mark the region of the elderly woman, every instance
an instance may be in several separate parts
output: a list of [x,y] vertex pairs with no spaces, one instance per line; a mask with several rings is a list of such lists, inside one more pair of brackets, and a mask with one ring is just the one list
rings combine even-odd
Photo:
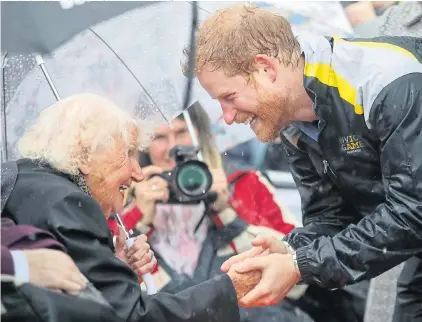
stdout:
[[143,176],[135,155],[140,145],[140,129],[137,121],[109,100],[93,94],[78,94],[62,100],[43,111],[33,127],[29,129],[19,143],[19,150],[25,158],[2,166],[16,167],[16,175],[10,178],[2,178],[2,186],[15,185],[2,215],[11,218],[18,224],[32,225],[49,231],[64,245],[82,273],[92,282],[116,311],[117,315],[125,321],[206,321],[233,322],[239,320],[237,299],[248,291],[246,279],[252,276],[241,275],[231,272],[175,295],[161,293],[147,298],[141,291],[136,274],[132,272],[149,263],[146,270],[151,270],[155,264],[150,258],[145,236],[138,238],[130,250],[117,249],[119,259],[114,255],[112,238],[106,221],[111,214],[122,211],[123,199],[122,189],[142,180]]

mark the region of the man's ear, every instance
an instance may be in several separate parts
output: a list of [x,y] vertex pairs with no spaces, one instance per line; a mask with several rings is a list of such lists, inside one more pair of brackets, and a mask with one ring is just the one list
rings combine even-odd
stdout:
[[267,77],[273,82],[276,80],[278,72],[276,64],[276,60],[266,55],[260,54],[259,54],[255,56],[254,63],[255,67],[258,71],[258,73],[262,75]]

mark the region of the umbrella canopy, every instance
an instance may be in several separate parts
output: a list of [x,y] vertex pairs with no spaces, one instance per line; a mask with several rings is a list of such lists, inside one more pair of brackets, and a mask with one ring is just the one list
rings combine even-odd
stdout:
[[[131,110],[141,119],[148,120],[145,126],[149,132],[161,123],[173,118],[181,112],[185,97],[186,78],[181,73],[180,62],[183,47],[190,41],[189,36],[192,23],[190,2],[161,2],[135,9],[98,24],[84,31],[54,51],[51,56],[44,56],[47,67],[61,97],[80,92],[93,92],[107,96],[120,105]],[[4,71],[4,89],[2,105],[6,107],[6,130],[9,154],[13,158],[19,157],[16,145],[26,126],[33,122],[41,110],[53,103],[55,99],[42,73],[36,66],[34,58],[29,55],[17,55],[9,54]],[[257,2],[259,6],[271,7],[286,16],[292,24],[295,32],[317,30],[319,34],[343,36],[349,32],[349,25],[338,2],[320,4],[311,8],[316,13],[310,18],[309,8],[298,2],[269,3],[265,2]],[[221,107],[199,85],[197,80],[193,80],[193,91],[190,102],[198,100],[206,107],[213,122],[218,145],[223,152],[238,144],[253,138],[254,134],[248,126],[242,125],[227,126],[221,118]],[[198,2],[200,21],[218,9],[229,6],[236,2]],[[87,3],[64,11],[80,10],[91,3]],[[328,14],[336,16],[337,20],[328,21]],[[157,111],[157,107],[163,112],[164,117]],[[2,30],[2,40],[6,39]]]
[[139,7],[151,4],[153,2],[135,1],[118,1],[96,2],[89,2],[64,10],[58,1],[37,2],[27,1],[3,1],[1,4],[1,45],[2,51],[24,54],[36,52],[42,54],[48,54],[63,44],[76,34],[93,25]]
[[[141,120],[146,120],[143,127],[147,138],[154,128],[181,113],[186,94],[186,77],[181,73],[180,62],[183,47],[190,42],[192,23],[192,5],[188,2],[169,3],[159,1],[148,6],[129,11],[124,14],[99,24],[80,33],[54,51],[51,55],[43,57],[52,80],[62,98],[75,93],[88,92],[100,94],[109,98],[130,111]],[[34,57],[29,54],[8,54],[3,68],[3,99],[2,104],[5,109],[7,148],[9,159],[19,157],[16,143],[22,135],[27,125],[31,125],[42,110],[55,102],[55,98],[41,70],[36,65]],[[173,21],[178,28],[169,28],[167,21]]]

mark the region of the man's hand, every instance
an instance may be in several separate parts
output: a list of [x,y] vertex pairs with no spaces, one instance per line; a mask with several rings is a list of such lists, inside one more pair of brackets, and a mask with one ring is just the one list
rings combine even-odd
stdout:
[[138,236],[135,240],[132,246],[128,250],[125,244],[126,240],[125,235],[123,228],[119,226],[119,234],[116,239],[115,256],[117,257],[130,266],[132,270],[138,275],[138,280],[141,284],[143,282],[142,275],[149,273],[154,269],[157,264],[157,261],[152,250],[150,250],[150,246],[147,242],[147,237],[144,235]]
[[257,236],[251,243],[254,247],[249,250],[238,255],[234,256],[230,258],[222,264],[221,269],[224,272],[228,272],[231,266],[244,260],[248,258],[252,258],[257,256],[271,254],[275,253],[284,254],[288,254],[289,250],[283,242],[274,237],[270,236]]
[[300,279],[300,276],[297,272],[291,254],[282,254],[274,253],[272,254],[259,256],[255,258],[248,258],[243,261],[232,266],[232,269],[241,274],[256,272],[258,270],[261,272],[262,276],[258,284],[250,292],[240,299],[239,304],[245,307],[253,307],[274,305],[278,303],[284,298]]
[[56,290],[62,290],[70,294],[77,294],[82,289],[86,287],[87,280],[79,270],[71,258],[65,253],[61,251],[48,249],[37,249],[35,250],[27,250],[23,251],[27,260],[29,268],[29,282],[41,287]]

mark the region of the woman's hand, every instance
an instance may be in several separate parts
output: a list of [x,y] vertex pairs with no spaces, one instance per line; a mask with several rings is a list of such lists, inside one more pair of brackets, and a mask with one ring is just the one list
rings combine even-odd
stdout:
[[157,261],[154,255],[154,253],[150,248],[150,246],[147,242],[147,238],[144,234],[137,237],[131,247],[128,250],[126,246],[126,241],[125,234],[123,228],[119,226],[119,234],[116,240],[115,252],[115,256],[130,266],[132,270],[138,275],[138,280],[141,284],[143,282],[142,275],[149,273],[154,269],[157,264]]
[[213,177],[213,184],[210,191],[216,192],[218,197],[212,206],[213,210],[217,212],[221,212],[230,206],[229,201],[229,194],[228,187],[227,178],[223,169],[221,168],[216,169],[209,169]]
[[148,225],[152,223],[154,219],[156,210],[156,205],[157,201],[167,201],[169,197],[169,192],[168,185],[167,181],[162,178],[157,176],[151,177],[155,174],[160,174],[164,171],[162,169],[156,166],[148,166],[143,168],[144,180],[141,182],[135,184],[136,204],[140,210],[143,216],[141,222],[146,225]]

